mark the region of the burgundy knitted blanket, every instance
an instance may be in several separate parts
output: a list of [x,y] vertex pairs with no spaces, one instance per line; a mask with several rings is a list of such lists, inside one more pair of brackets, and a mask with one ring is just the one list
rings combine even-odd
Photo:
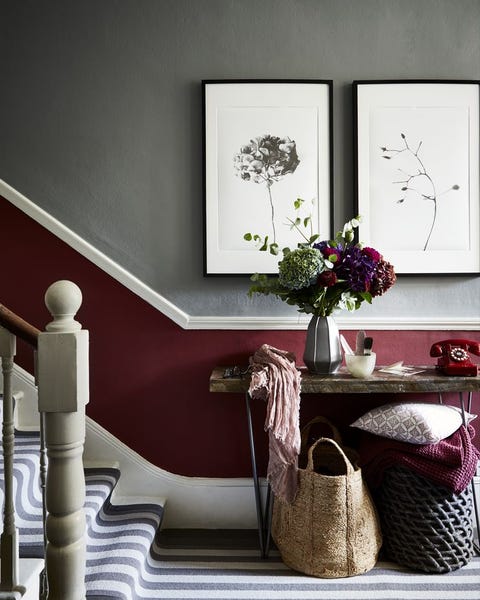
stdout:
[[300,374],[295,365],[295,356],[288,352],[263,344],[250,360],[252,367],[252,374],[249,392],[252,398],[260,398],[267,402],[265,429],[269,435],[269,458],[267,474],[267,478],[275,495],[289,502],[293,501],[296,495],[298,475],[297,470],[300,441],[299,419],[301,378]]
[[362,434],[359,447],[360,463],[365,479],[372,488],[378,487],[382,482],[384,470],[396,465],[402,465],[457,494],[466,489],[475,473],[480,454],[472,442],[475,432],[472,425],[461,426],[457,431],[447,438],[436,443],[423,445],[411,444],[366,433]]

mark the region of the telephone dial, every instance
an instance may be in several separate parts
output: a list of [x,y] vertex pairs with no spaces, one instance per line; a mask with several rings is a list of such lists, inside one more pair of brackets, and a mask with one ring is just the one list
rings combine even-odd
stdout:
[[463,339],[449,339],[433,344],[430,351],[430,356],[434,357],[438,357],[437,368],[447,375],[472,376],[477,376],[478,372],[478,366],[471,362],[469,352],[480,357],[480,342]]

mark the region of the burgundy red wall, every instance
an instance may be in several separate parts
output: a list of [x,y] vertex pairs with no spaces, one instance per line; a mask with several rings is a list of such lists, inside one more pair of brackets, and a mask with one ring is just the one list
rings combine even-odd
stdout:
[[[0,197],[0,238],[3,258],[0,291],[0,302],[40,329],[51,320],[42,300],[47,287],[58,279],[70,279],[81,287],[84,299],[77,318],[90,333],[91,400],[87,408],[87,414],[153,464],[178,474],[194,476],[233,477],[250,475],[250,469],[244,399],[241,395],[209,393],[208,386],[210,372],[215,365],[245,364],[252,353],[263,343],[292,351],[301,359],[305,333],[300,331],[264,331],[184,330],[5,200]],[[453,336],[452,332],[430,331],[374,331],[373,334],[379,363],[386,364],[402,359],[411,364],[434,364],[428,352],[433,341]],[[367,408],[393,398],[378,395],[342,396],[306,396],[302,401],[301,420],[306,420],[317,414],[327,416],[340,427],[347,439],[355,434],[347,425]],[[260,403],[254,407],[257,446],[263,471],[266,445],[263,430],[264,406]],[[33,363],[31,351],[19,342],[17,362],[31,373]],[[479,339],[479,333],[457,331],[454,336]],[[352,344],[356,332],[346,331],[347,340]],[[480,410],[479,399],[474,396],[474,412]],[[446,398],[456,404],[457,397]]]

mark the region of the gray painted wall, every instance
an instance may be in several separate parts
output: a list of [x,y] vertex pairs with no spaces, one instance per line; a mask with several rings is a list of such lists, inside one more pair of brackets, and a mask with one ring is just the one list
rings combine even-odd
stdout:
[[[45,0],[0,0],[0,177],[168,299],[192,315],[289,315],[295,310],[269,298],[247,299],[248,278],[203,278],[201,79],[244,78],[334,79],[334,148],[335,226],[340,227],[353,213],[352,107],[350,82],[356,79],[429,78],[480,79],[480,2],[476,0]],[[449,315],[453,309],[459,317],[480,316],[480,279],[475,277],[403,278],[382,300],[360,310],[373,316]]]

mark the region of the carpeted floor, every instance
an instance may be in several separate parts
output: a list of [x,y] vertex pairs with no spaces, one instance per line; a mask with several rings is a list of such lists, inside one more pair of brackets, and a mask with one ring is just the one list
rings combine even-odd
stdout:
[[431,575],[410,572],[390,563],[381,562],[370,572],[356,577],[331,580],[320,579],[306,576],[288,569],[274,550],[266,561],[258,557],[256,532],[222,532],[168,531],[160,534],[155,551],[157,575],[163,583],[163,589],[145,597],[154,598],[196,599],[303,600],[311,599],[326,600],[414,600],[480,599],[480,558],[475,558],[464,568],[449,574]]
[[[109,499],[121,473],[115,469],[90,469],[86,471],[87,559],[87,600],[117,599],[122,600],[165,599],[172,600],[310,600],[480,600],[480,558],[474,558],[463,568],[448,574],[435,575],[410,572],[391,563],[380,562],[371,572],[353,578],[329,580],[313,578],[292,571],[284,565],[275,550],[266,561],[259,558],[257,531],[160,530],[164,508],[152,504],[144,505],[113,506]],[[21,556],[42,556],[41,499],[38,482],[38,437],[31,434],[16,434],[15,468],[17,523],[20,533]],[[3,490],[3,468],[1,474]]]

